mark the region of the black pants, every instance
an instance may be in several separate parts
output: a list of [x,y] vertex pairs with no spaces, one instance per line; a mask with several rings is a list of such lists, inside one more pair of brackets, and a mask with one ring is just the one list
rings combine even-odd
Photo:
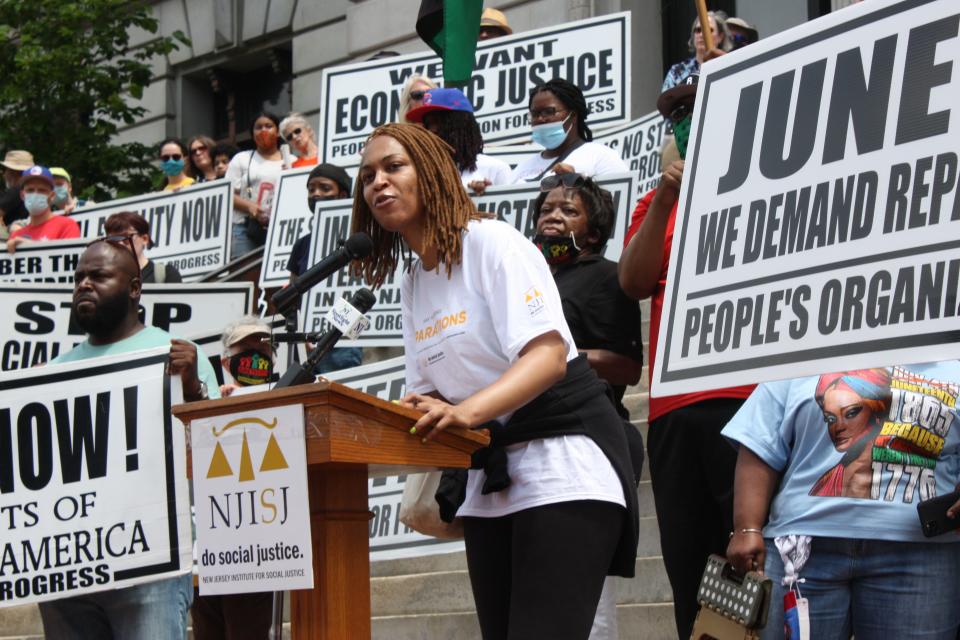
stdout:
[[625,509],[613,503],[598,501],[570,501],[536,507],[498,518],[464,517],[467,562],[483,640],[586,640],[589,635],[602,589],[621,531]]
[[698,608],[696,596],[708,556],[712,553],[724,555],[732,527],[733,483],[737,451],[719,433],[744,402],[740,399],[718,398],[704,401],[678,409],[656,419],[650,424],[647,441],[650,471],[664,563],[673,593],[675,619],[679,638],[685,640],[690,637]]

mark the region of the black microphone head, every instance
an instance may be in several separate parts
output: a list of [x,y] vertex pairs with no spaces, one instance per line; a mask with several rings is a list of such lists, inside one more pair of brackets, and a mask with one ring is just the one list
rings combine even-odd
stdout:
[[[365,314],[375,304],[376,300],[375,296],[369,289],[364,287],[356,291],[351,299],[350,304],[360,312]],[[369,236],[364,235],[369,241]]]
[[345,242],[344,247],[352,259],[361,259],[366,257],[373,251],[373,242],[370,236],[364,232],[357,232],[349,237]]

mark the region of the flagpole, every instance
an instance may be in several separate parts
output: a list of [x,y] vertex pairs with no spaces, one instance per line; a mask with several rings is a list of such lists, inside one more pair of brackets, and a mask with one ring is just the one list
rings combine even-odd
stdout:
[[694,0],[697,8],[702,35],[704,40],[705,50],[708,52],[713,50],[715,45],[713,39],[712,29],[710,25],[708,13],[705,0]]

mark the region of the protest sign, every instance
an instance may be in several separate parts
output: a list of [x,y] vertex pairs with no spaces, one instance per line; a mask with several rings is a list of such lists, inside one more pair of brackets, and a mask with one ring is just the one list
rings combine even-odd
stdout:
[[[85,332],[71,323],[72,286],[40,284],[0,285],[0,307],[6,310],[0,317],[0,370],[5,371],[27,368],[41,364],[69,350],[85,339]],[[202,331],[221,331],[227,322],[250,312],[252,297],[252,282],[239,283],[205,284],[146,285],[141,296],[141,319],[147,326],[155,326],[179,336],[187,337]]]
[[307,206],[307,178],[313,167],[307,167],[283,171],[280,175],[280,179],[274,196],[270,223],[268,229],[259,283],[260,288],[283,286],[288,283],[290,276],[287,266],[292,248],[298,239],[312,231],[313,213]]
[[185,441],[182,425],[170,417],[172,386],[164,374],[169,348],[163,347],[130,354],[0,374],[0,509],[5,533],[0,548],[0,608],[129,586],[189,572],[191,567],[190,510],[185,471]]
[[[583,89],[589,111],[591,127],[625,123],[630,116],[630,13],[624,12],[520,33],[478,43],[473,77],[465,90],[472,103],[484,139],[488,144],[527,141],[530,137],[530,125],[527,112],[529,93],[534,86],[556,77],[565,78]],[[324,69],[321,80],[321,119],[319,147],[325,161],[343,165],[353,164],[369,133],[379,125],[397,121],[401,94],[407,79],[416,72],[438,80],[443,77],[441,60],[432,52],[425,52]]]
[[875,2],[859,4],[774,36],[703,66],[676,223],[652,394],[663,395],[834,371],[954,358],[960,354],[956,331],[960,282],[960,201],[957,197],[959,119],[950,112],[960,100],[960,85],[954,64],[959,17],[954,2],[941,0],[921,2]]
[[140,214],[149,224],[153,246],[146,251],[147,258],[175,267],[186,278],[196,278],[224,266],[229,260],[231,235],[232,187],[228,180],[217,180],[194,185],[177,192],[158,192],[100,203],[76,210],[71,216],[81,225],[81,236],[90,240],[105,235],[104,224],[110,215],[123,211],[130,211]]
[[[406,475],[371,478],[368,483],[369,508],[373,516],[370,522],[369,537],[371,561],[419,556],[463,550],[463,542],[439,539],[421,534],[407,527],[399,521],[400,504]],[[405,366],[403,356],[370,364],[324,374],[328,378],[350,387],[385,400],[399,400],[405,393]]]
[[191,424],[192,474],[196,509],[199,586],[201,595],[225,594],[313,588],[313,578],[310,512],[308,497],[303,405],[294,405],[246,411],[193,420]]
[[[355,341],[340,340],[338,346],[402,346],[400,294],[400,282],[403,266],[399,266],[375,292],[378,301],[367,314],[372,326]],[[533,205],[539,194],[539,183],[520,184],[488,188],[483,195],[472,197],[478,210],[493,214],[500,220],[509,223],[531,240],[535,234]],[[331,307],[342,298],[351,299],[354,292],[364,284],[361,278],[352,276],[346,268],[332,275],[303,296],[301,311],[301,325],[304,331],[314,332],[325,331],[327,327],[325,316]],[[632,174],[604,176],[596,182],[612,193],[617,217],[604,256],[611,260],[618,261],[636,195],[637,181]],[[317,230],[312,237],[311,264],[335,250],[338,238],[349,236],[352,202],[339,200],[340,204],[318,209],[313,226]]]
[[26,283],[35,282],[58,283],[72,283],[79,259],[88,244],[86,240],[68,239],[33,243],[29,242],[20,244],[14,253],[8,252],[5,243],[0,245],[0,282],[15,282]]
[[[666,121],[659,112],[654,112],[625,124],[594,132],[593,141],[607,146],[616,151],[632,172],[635,172],[638,180],[638,192],[642,194],[657,186],[661,171],[659,152],[668,131]],[[523,145],[485,146],[483,153],[504,161],[513,168],[533,153],[539,153],[544,149],[536,144],[521,144]],[[352,166],[349,170],[357,171]]]

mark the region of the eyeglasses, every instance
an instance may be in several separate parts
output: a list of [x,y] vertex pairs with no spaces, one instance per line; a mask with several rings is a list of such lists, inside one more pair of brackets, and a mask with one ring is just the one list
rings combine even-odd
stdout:
[[141,271],[140,262],[138,258],[133,238],[135,234],[117,234],[100,237],[90,242],[87,246],[87,248],[99,242],[106,242],[118,246],[129,249],[137,265],[137,278],[141,277]]
[[410,98],[413,100],[422,100],[426,94],[426,90],[416,90],[410,92]]
[[672,110],[669,117],[674,124],[679,123],[692,113],[692,110],[690,106],[682,103]]
[[562,185],[564,188],[579,188],[583,186],[585,177],[578,173],[567,173],[563,174],[554,174],[543,178],[540,184],[540,192],[548,192]]
[[205,145],[201,145],[191,149],[191,154],[194,155],[198,155],[200,154],[208,151],[208,147]]
[[562,113],[566,113],[566,109],[559,109],[555,107],[547,107],[542,109],[529,111],[530,120],[535,120],[548,118],[552,118]]
[[160,160],[165,162],[170,160],[179,161],[184,157],[180,154],[172,154],[170,155],[160,155]]

